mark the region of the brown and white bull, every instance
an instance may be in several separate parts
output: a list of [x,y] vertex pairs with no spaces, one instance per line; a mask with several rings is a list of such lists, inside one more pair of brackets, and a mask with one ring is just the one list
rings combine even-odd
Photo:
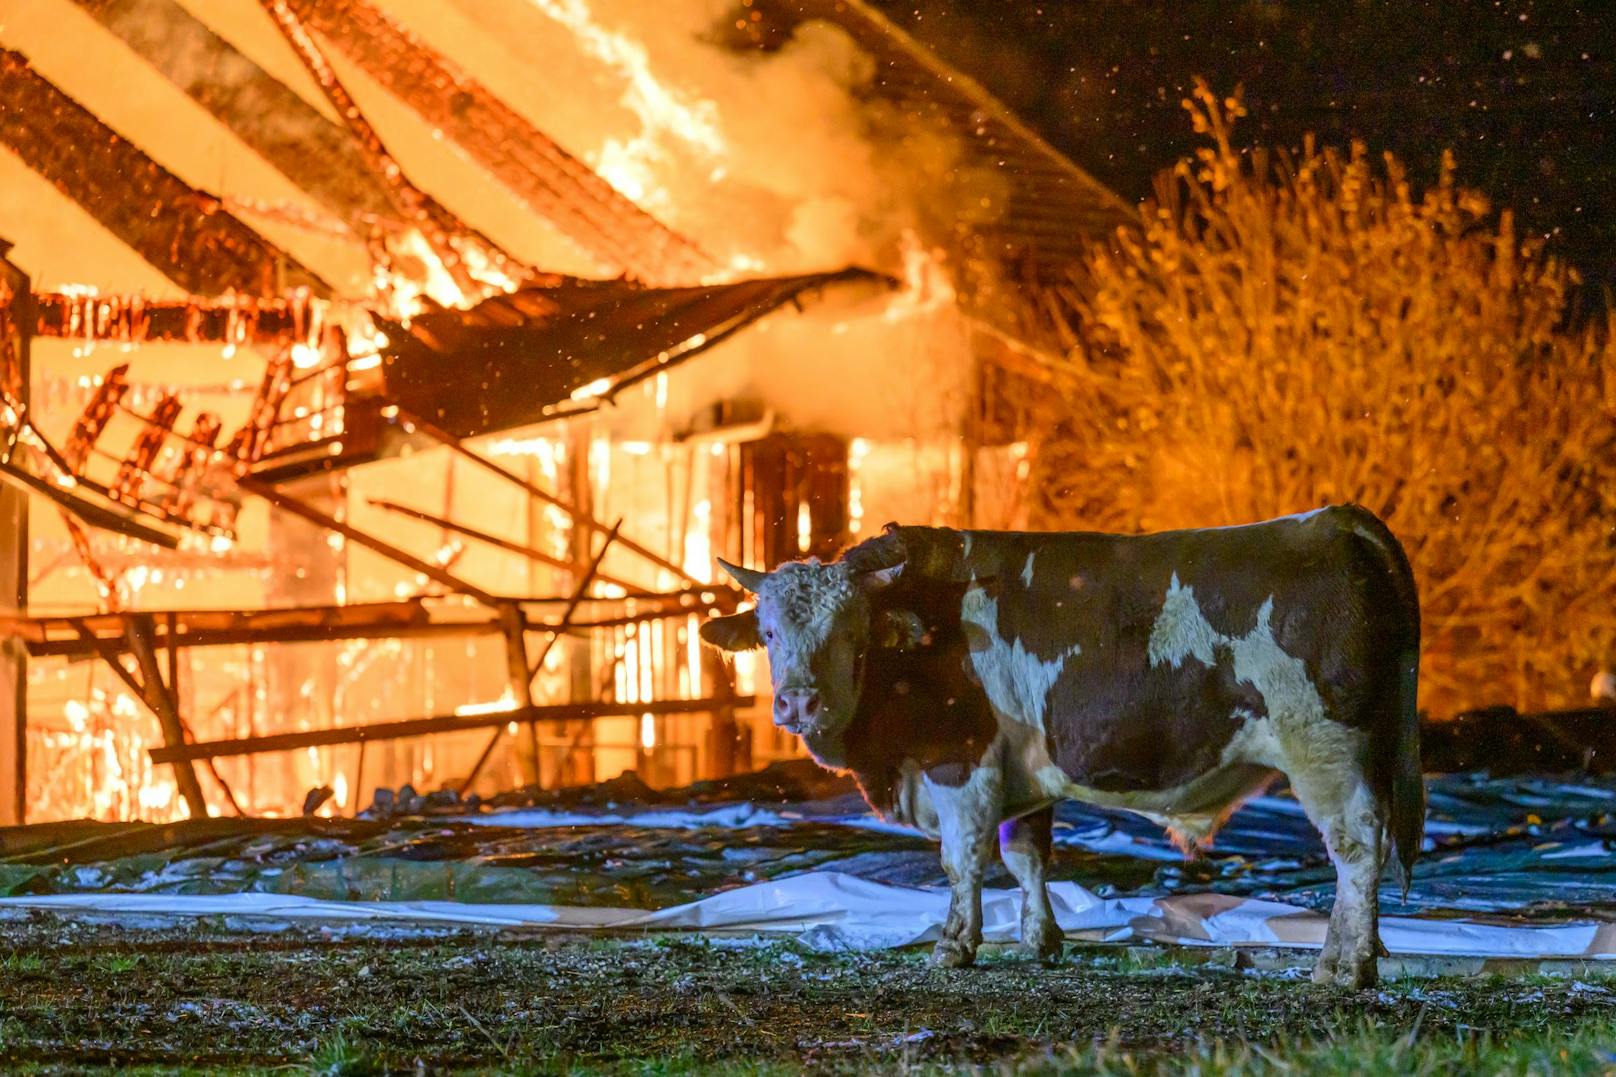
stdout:
[[829,563],[794,561],[768,573],[722,564],[757,599],[754,609],[704,623],[702,638],[723,649],[768,648],[777,725],[800,736],[820,764],[854,773],[873,809],[941,839],[941,858],[952,889],[950,913],[933,960],[952,967],[972,963],[981,937],[981,884],[995,844],[1023,890],[1022,947],[1043,960],[1058,957],[1062,945],[1045,886],[1053,804],[1064,797],[1131,810],[1163,824],[1185,848],[1205,842],[1238,804],[1282,773],[1326,844],[1337,873],[1337,895],[1313,979],[1356,987],[1374,982],[1378,953],[1378,886],[1389,853],[1404,890],[1424,832],[1424,805],[1415,704],[1419,642],[1419,608],[1407,558],[1389,530],[1367,509],[1346,505],[1248,526],[1139,535],[965,531],[893,525]]

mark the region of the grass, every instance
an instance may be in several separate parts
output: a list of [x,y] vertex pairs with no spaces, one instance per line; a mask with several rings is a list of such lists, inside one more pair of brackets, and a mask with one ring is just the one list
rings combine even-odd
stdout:
[[1047,970],[995,953],[974,971],[931,970],[920,952],[822,956],[785,945],[739,948],[668,938],[610,940],[472,935],[426,939],[337,940],[306,932],[253,937],[226,932],[126,931],[42,921],[0,924],[0,1070],[48,1073],[118,1068],[147,1073],[233,1072],[331,1074],[407,1072],[774,1075],[801,1071],[1042,1074],[1375,1074],[1616,1072],[1616,983],[1539,977],[1402,980],[1361,994],[1318,988],[1292,975],[1255,975],[1225,966],[1139,960],[1116,950],[1081,950],[1063,967]]

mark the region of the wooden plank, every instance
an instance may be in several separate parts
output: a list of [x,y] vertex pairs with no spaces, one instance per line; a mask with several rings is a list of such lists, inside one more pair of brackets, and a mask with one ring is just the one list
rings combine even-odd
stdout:
[[[527,623],[519,608],[512,606],[506,630],[508,643],[507,656],[509,674],[516,688],[518,703],[529,710],[533,706],[532,683],[558,639],[570,630],[572,620],[621,526],[621,520],[613,528],[585,571],[580,576],[558,623],[549,627],[550,635],[539,655],[530,667],[527,662],[525,638]],[[497,730],[462,782],[461,797],[465,796],[489,758],[503,733]],[[536,723],[528,723],[533,780],[538,781],[541,776]]]
[[447,715],[358,726],[170,746],[150,750],[152,762],[159,764],[181,761],[292,750],[338,744],[361,743],[488,728],[512,722],[562,722],[620,716],[702,713],[720,706],[745,707],[755,704],[756,696],[723,699],[701,699],[630,703],[608,702],[555,705],[468,716]]
[[[517,486],[534,498],[556,507],[567,513],[576,526],[601,534],[607,533],[611,529],[576,506],[555,495],[548,492],[468,448],[452,434],[414,415],[409,415],[407,422],[466,460]],[[694,587],[708,587],[712,586],[696,579],[678,565],[631,539],[620,535],[616,543]]]
[[217,197],[196,189],[162,166],[32,69],[22,53],[0,48],[0,142],[179,287],[192,294],[217,295],[230,291],[268,297],[302,285],[321,297],[331,294],[328,283],[224,209]]
[[[315,626],[276,629],[250,628],[203,630],[177,635],[176,646],[181,649],[257,644],[278,644],[324,642],[343,640],[398,639],[449,636],[476,636],[497,634],[500,630],[496,623],[490,622],[446,622],[411,625]],[[79,658],[98,652],[83,640],[53,639],[47,642],[27,644],[29,656]],[[121,652],[125,647],[114,640],[113,647]]]
[[397,563],[441,584],[453,592],[471,597],[492,609],[499,609],[501,600],[487,591],[457,577],[439,566],[416,557],[316,509],[281,491],[272,485],[250,477],[238,478],[238,488],[263,498],[276,507],[322,526]]
[[385,218],[394,212],[390,200],[344,127],[332,121],[187,11],[177,0],[74,0],[81,7],[280,172],[348,224],[361,214]]
[[288,6],[312,29],[331,42],[374,79],[450,139],[533,210],[594,255],[646,282],[665,285],[694,284],[718,268],[695,244],[646,213],[579,160],[570,155],[476,79],[365,0],[286,0]]
[[[451,520],[385,499],[373,498],[368,501],[373,506],[413,518],[458,533],[523,557],[536,563],[543,564],[571,573],[576,572],[578,566],[567,560]],[[632,590],[636,586],[614,576],[597,573],[595,578]]]
[[[183,747],[186,742],[184,729],[175,700],[163,679],[152,641],[155,634],[152,618],[148,615],[128,615],[126,639],[140,669],[143,699],[157,717],[167,747]],[[173,766],[177,787],[192,819],[208,818],[206,801],[191,759],[175,760]],[[117,670],[124,671],[121,662],[114,657],[110,662]]]

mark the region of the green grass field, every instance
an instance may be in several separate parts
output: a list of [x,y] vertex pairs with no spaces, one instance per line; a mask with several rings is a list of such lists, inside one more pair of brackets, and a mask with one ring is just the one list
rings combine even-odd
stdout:
[[820,956],[788,945],[711,945],[680,938],[598,939],[464,935],[431,939],[332,939],[311,931],[250,935],[220,929],[135,931],[40,920],[0,922],[0,1065],[9,1071],[77,1073],[106,1067],[148,1072],[379,1073],[383,1072],[696,1073],[882,1072],[1307,1074],[1616,1073],[1616,982],[1592,976],[1460,977],[1391,980],[1377,991],[1355,993],[1312,987],[1297,969],[1259,974],[1205,961],[1204,954],[1085,947],[1051,970],[993,951],[972,971],[933,970],[920,952]]

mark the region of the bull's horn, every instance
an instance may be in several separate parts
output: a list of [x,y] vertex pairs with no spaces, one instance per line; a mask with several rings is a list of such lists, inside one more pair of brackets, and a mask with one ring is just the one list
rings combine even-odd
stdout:
[[721,568],[746,591],[753,593],[758,591],[768,574],[763,571],[745,568],[730,563],[719,557],[717,561]]

